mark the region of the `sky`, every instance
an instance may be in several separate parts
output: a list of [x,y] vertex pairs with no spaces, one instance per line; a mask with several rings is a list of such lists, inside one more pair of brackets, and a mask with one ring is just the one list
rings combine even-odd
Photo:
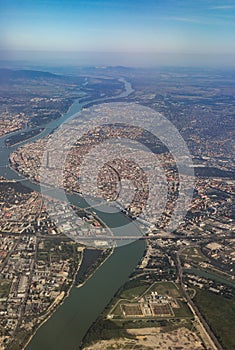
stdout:
[[235,1],[225,0],[131,0],[102,0],[33,0],[0,0],[0,50],[2,59],[29,59],[62,60],[70,59],[71,61],[79,59],[81,63],[113,64],[142,65],[153,65],[159,63],[174,64],[183,63],[194,64],[209,64],[235,65]]

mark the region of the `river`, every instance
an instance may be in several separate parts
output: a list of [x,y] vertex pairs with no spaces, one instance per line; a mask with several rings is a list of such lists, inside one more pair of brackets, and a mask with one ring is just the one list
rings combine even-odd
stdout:
[[[25,350],[77,350],[82,340],[88,329],[124,282],[127,281],[129,276],[142,257],[145,249],[145,242],[141,240],[115,249],[113,254],[106,261],[81,288],[73,287],[62,305],[60,305],[54,313],[38,330]],[[0,170],[0,174],[8,179],[14,179],[21,182],[26,186],[36,191],[40,191],[40,186],[27,180],[12,170],[8,164],[9,154],[22,145],[39,139],[46,136],[60,125],[82,109],[88,102],[81,104],[77,100],[62,117],[45,125],[42,125],[45,129],[42,133],[34,137],[9,148],[5,147],[5,139],[9,137],[9,134],[0,139],[0,157],[1,161]],[[128,235],[140,235],[139,230],[135,224],[123,214],[119,213],[114,215],[107,214],[103,214],[101,219],[114,231],[117,226],[120,234],[124,234],[120,230],[125,230],[125,225],[128,221]],[[121,78],[125,86],[125,91],[118,96],[114,97],[115,99],[125,97],[134,91],[129,83]],[[81,207],[86,206],[81,197],[72,195],[70,199],[75,204]],[[89,103],[100,102],[105,102],[114,98],[107,98],[89,101]],[[51,196],[53,196],[53,191],[50,192]]]
[[128,277],[138,263],[144,251],[145,246],[144,241],[135,241],[137,242],[117,248],[111,256],[93,275],[81,288],[73,287],[68,297],[47,322],[39,329],[26,349],[31,350],[78,350],[82,339],[91,325],[96,319],[123,283],[127,281]]

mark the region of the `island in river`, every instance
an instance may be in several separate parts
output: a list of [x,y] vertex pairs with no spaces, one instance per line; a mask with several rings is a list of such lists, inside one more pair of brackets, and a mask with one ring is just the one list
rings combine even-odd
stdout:
[[44,130],[44,128],[37,128],[29,131],[25,131],[17,132],[17,133],[12,135],[5,139],[5,143],[7,147],[10,147],[17,144],[22,142],[23,141],[27,140],[43,132]]
[[[27,322],[27,317],[22,318],[26,311],[37,317],[37,310],[43,315],[51,303],[49,291],[53,291],[53,298],[58,297],[63,286],[61,297],[68,296],[36,333],[26,348],[31,350],[89,348],[93,349],[122,348],[160,348],[177,346],[168,342],[169,338],[176,339],[183,348],[190,349],[193,342],[200,348],[213,349],[230,349],[235,347],[231,324],[235,323],[233,311],[234,303],[234,282],[232,278],[233,264],[234,229],[232,221],[234,217],[233,210],[234,193],[232,172],[234,164],[231,155],[231,133],[233,102],[234,98],[229,93],[226,99],[224,85],[230,92],[233,75],[220,72],[205,71],[179,70],[177,74],[171,71],[135,71],[126,69],[124,73],[136,89],[128,96],[128,101],[142,103],[163,112],[179,129],[189,144],[198,168],[192,205],[184,221],[171,237],[160,229],[150,232],[146,250],[143,240],[115,250],[110,257],[87,281],[81,288],[71,287],[79,264],[82,260],[82,252],[77,250],[76,244],[61,236],[41,208],[37,184],[27,181],[8,167],[8,155],[17,149],[13,146],[6,149],[3,137],[0,141],[1,164],[0,173],[9,180],[3,180],[5,186],[2,195],[9,198],[10,207],[5,199],[1,211],[5,230],[1,235],[1,310],[0,325],[2,345],[10,349],[9,339],[18,340],[12,349],[21,349],[32,330]],[[101,70],[93,68],[94,77],[81,78],[81,84],[86,84],[87,103],[92,94],[90,88],[93,82],[100,94],[93,93],[94,98],[100,99],[105,84],[112,84],[112,80],[100,79],[96,73],[121,75],[112,68]],[[36,140],[47,135],[83,106],[76,101],[67,114],[43,126],[46,130],[32,139]],[[71,88],[78,98],[78,86],[71,86],[71,80],[64,86],[58,101],[54,97],[49,106],[55,110],[61,102]],[[10,179],[20,180],[35,191],[31,194],[17,195]],[[101,220],[111,227],[115,226],[113,221],[121,219],[111,215]],[[39,96],[42,100],[33,99],[30,103],[42,106],[50,101]],[[118,95],[123,85],[119,79],[111,91]],[[58,77],[51,77],[50,88],[60,84]],[[118,288],[125,283],[130,273],[131,285],[126,284],[123,290]],[[82,199],[77,197],[74,204],[82,209]],[[171,189],[178,187],[171,176]],[[13,130],[17,125],[9,123],[8,128]],[[24,234],[16,234],[16,229],[23,230]],[[16,104],[12,107],[10,98],[7,107],[16,108]],[[21,221],[22,212],[26,222]],[[31,90],[36,82],[31,81]],[[230,108],[232,113],[223,113]],[[18,104],[18,108],[24,108],[23,104]],[[172,167],[170,172],[174,173],[176,169]],[[195,91],[195,78],[198,84]],[[137,264],[144,253],[144,258]]]
[[[34,140],[44,137],[49,134],[68,118],[81,109],[82,105],[77,100],[63,116],[44,125],[37,134],[38,129],[31,129],[8,135],[0,140],[1,164],[1,174],[7,178],[1,177],[2,189],[2,198],[5,198],[1,211],[3,218],[1,222],[1,247],[6,251],[1,256],[2,263],[1,267],[0,294],[2,298],[3,305],[1,309],[2,315],[0,327],[1,331],[1,347],[11,349],[22,349],[30,336],[42,323],[49,318],[66,296],[70,295],[71,286],[76,285],[76,276],[78,282],[85,282],[86,278],[91,276],[101,263],[106,259],[110,251],[98,255],[91,251],[85,254],[85,261],[82,257],[83,253],[77,244],[59,233],[56,226],[46,212],[40,194],[36,192],[40,190],[39,186],[24,179],[8,167],[8,158],[12,151],[26,141],[28,137]],[[107,90],[115,95],[116,88],[120,96],[126,96],[131,90],[127,82],[115,80],[115,88]],[[38,110],[50,101],[40,97],[29,102],[36,103]],[[89,88],[89,103],[95,97],[99,98],[100,94],[93,95],[88,82],[85,89]],[[98,314],[96,310],[88,321],[88,328]],[[52,79],[51,85],[57,77],[43,74],[43,79]],[[13,285],[9,277],[9,270],[15,276]],[[99,89],[103,100],[106,96],[102,91],[101,84]],[[77,275],[78,269],[82,263],[83,272]],[[93,213],[94,221],[89,218],[90,224],[95,223],[95,217]],[[52,99],[54,108],[58,101]],[[32,92],[34,82],[30,81]],[[50,200],[59,202],[60,200],[51,198]],[[34,77],[33,71],[28,75]],[[125,86],[126,91],[119,90]],[[110,87],[113,81],[108,80]],[[81,203],[79,198],[75,204]],[[22,186],[17,181],[22,181]],[[62,206],[62,211],[67,210]],[[22,86],[21,80],[18,85]],[[63,89],[67,88],[65,83]],[[63,81],[62,76],[59,81]]]

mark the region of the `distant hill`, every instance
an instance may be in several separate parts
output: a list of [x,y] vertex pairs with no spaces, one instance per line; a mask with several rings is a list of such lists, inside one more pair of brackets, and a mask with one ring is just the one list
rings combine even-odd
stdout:
[[81,68],[82,73],[83,72],[85,72],[97,74],[97,72],[102,72],[102,74],[113,73],[119,74],[131,72],[136,70],[136,68],[123,66],[85,66]]
[[59,79],[63,78],[62,76],[47,72],[42,71],[26,70],[14,70],[2,68],[1,70],[0,68],[0,84],[9,82],[13,80],[20,79],[40,79],[38,78],[47,79]]

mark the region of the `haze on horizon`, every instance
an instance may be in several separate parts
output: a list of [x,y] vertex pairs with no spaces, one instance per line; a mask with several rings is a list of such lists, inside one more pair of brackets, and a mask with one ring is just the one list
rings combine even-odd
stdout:
[[1,59],[6,61],[23,60],[35,62],[77,64],[144,66],[169,65],[200,65],[212,66],[216,65],[235,66],[235,1],[227,0],[165,0],[137,0],[133,1],[83,0],[79,1],[53,0],[39,0],[33,2],[29,0],[10,0],[1,2],[0,13],[1,30],[0,39],[0,47]]

